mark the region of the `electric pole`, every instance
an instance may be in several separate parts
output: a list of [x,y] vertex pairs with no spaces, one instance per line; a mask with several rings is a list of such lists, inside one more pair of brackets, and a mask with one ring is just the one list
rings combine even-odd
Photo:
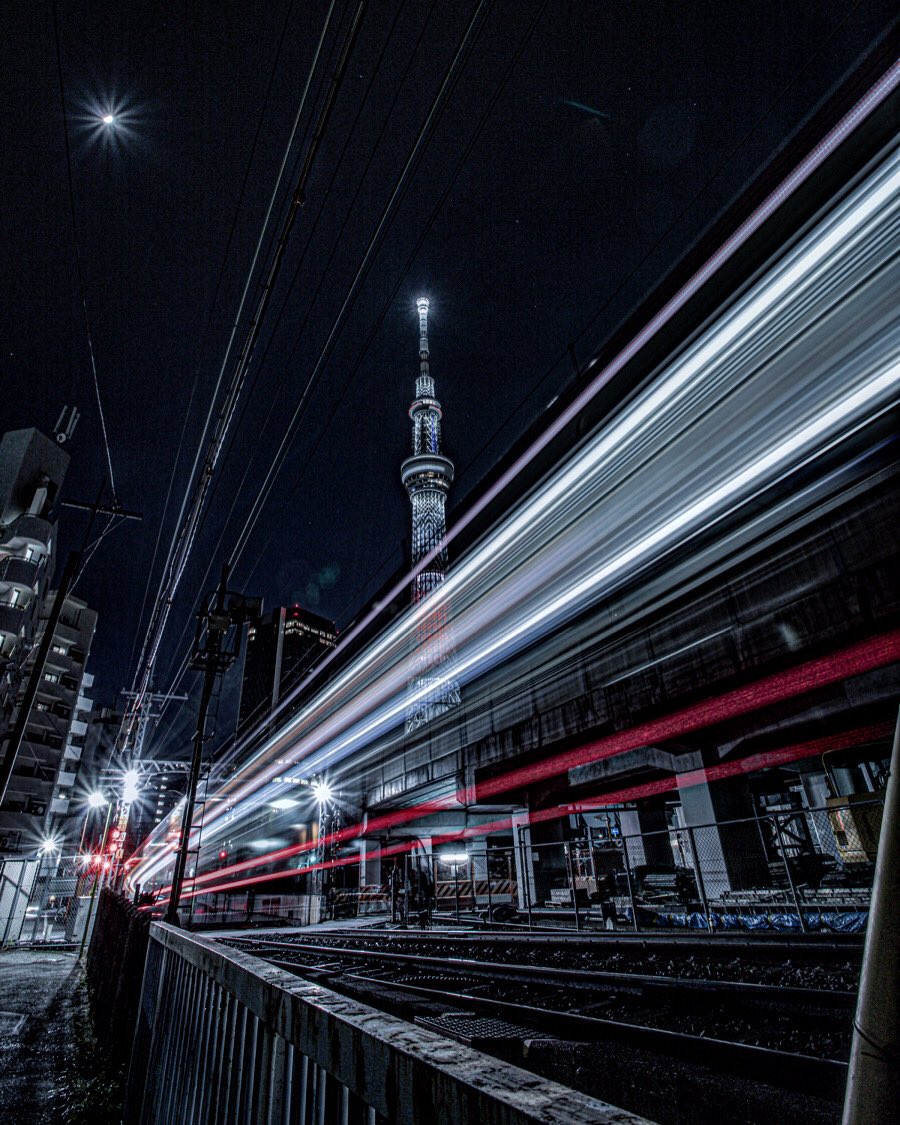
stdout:
[[203,671],[204,675],[181,827],[180,838],[168,907],[164,919],[169,924],[178,925],[178,910],[190,848],[190,839],[206,732],[207,715],[217,677],[225,673],[239,654],[240,629],[233,649],[226,649],[225,643],[232,626],[239,626],[261,611],[261,600],[228,592],[227,585],[229,566],[227,562],[222,568],[220,580],[216,591],[207,597],[206,608],[199,612],[191,667]]

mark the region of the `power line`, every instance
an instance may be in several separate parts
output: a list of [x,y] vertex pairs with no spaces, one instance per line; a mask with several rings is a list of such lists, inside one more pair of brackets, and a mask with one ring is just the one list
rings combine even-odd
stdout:
[[68,116],[62,65],[58,22],[57,1],[53,0],[52,9],[57,74],[62,112],[66,162],[68,197],[80,298],[94,388],[107,463],[109,481],[113,499],[117,502],[117,496],[106,423],[101,396],[86,294],[86,284],[81,260],[74,197],[72,168],[68,129]]
[[202,366],[202,357],[207,335],[217,306],[220,291],[244,199],[251,169],[269,104],[272,89],[288,27],[294,6],[294,0],[289,1],[269,76],[263,102],[258,118],[237,201],[233,215],[207,316],[205,320],[197,346],[197,360],[191,389],[185,413],[152,555],[128,663],[130,669],[135,654],[163,531],[174,487],[177,472]]
[[[289,145],[285,155],[241,301],[190,477],[196,480],[192,496],[186,492],[161,585],[142,652],[139,670],[135,678],[137,693],[131,712],[123,721],[123,735],[128,738],[153,673],[156,657],[175,594],[189,557],[218,458],[223,448],[281,264],[286,244],[303,199],[305,184],[327,122],[333,100],[357,36],[365,3],[359,4],[347,35],[338,70],[332,79],[332,86],[318,121],[289,210],[283,224],[273,260],[269,268],[259,301],[249,323],[243,346],[226,389],[210,439],[206,441],[219,388],[222,382],[264,233],[273,208],[281,179],[336,3],[332,0],[308,74]],[[198,475],[197,470],[205,443],[206,453]]]
[[407,190],[410,175],[417,167],[448,95],[456,85],[460,71],[466,60],[493,0],[478,0],[463,36],[453,57],[401,173],[396,182],[389,201],[369,242],[363,258],[309,378],[277,452],[273,464],[254,503],[247,521],[229,560],[232,566],[240,556],[272,488],[310,391],[329,356],[349,311],[355,300],[398,205]]

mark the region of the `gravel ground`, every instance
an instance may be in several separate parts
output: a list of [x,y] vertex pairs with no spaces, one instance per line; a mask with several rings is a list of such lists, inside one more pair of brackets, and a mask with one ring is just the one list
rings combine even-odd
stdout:
[[[681,954],[670,950],[625,952],[614,950],[574,948],[561,944],[555,947],[545,942],[526,948],[523,943],[431,941],[418,944],[408,938],[401,944],[388,936],[362,935],[349,938],[315,934],[293,935],[281,933],[275,939],[298,944],[332,945],[415,954],[441,958],[461,958],[557,968],[612,972],[630,972],[699,980],[741,981],[785,987],[815,988],[831,991],[855,991],[859,975],[859,957],[851,954],[837,962],[829,956],[827,964],[789,957],[782,960],[758,959],[733,951],[719,950],[705,954]],[[246,941],[258,936],[247,934]]]

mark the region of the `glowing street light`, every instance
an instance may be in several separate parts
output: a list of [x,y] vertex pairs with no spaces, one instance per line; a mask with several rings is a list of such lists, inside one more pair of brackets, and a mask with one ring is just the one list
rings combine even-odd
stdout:
[[98,791],[92,791],[87,798],[87,803],[91,809],[99,809],[108,803],[104,794]]
[[102,123],[108,126],[112,126],[116,120],[115,115],[111,113],[107,113],[101,117]]
[[332,797],[332,790],[326,781],[317,781],[312,786],[313,795],[319,804],[325,804],[329,803]]
[[137,770],[133,768],[125,771],[123,778],[123,800],[126,804],[130,804],[134,802],[138,799],[139,791],[139,784],[140,776]]
[[51,855],[59,850],[59,846],[57,838],[55,836],[51,836],[44,839],[39,850],[39,855],[44,856]]

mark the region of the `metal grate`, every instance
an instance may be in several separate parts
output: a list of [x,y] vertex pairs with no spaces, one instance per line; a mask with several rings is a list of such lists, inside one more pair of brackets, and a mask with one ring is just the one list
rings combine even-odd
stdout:
[[415,1020],[417,1025],[450,1037],[468,1045],[503,1039],[516,1039],[520,1040],[534,1038],[535,1033],[533,1029],[491,1017],[482,1017],[472,1013],[449,1013],[438,1017],[420,1017]]

